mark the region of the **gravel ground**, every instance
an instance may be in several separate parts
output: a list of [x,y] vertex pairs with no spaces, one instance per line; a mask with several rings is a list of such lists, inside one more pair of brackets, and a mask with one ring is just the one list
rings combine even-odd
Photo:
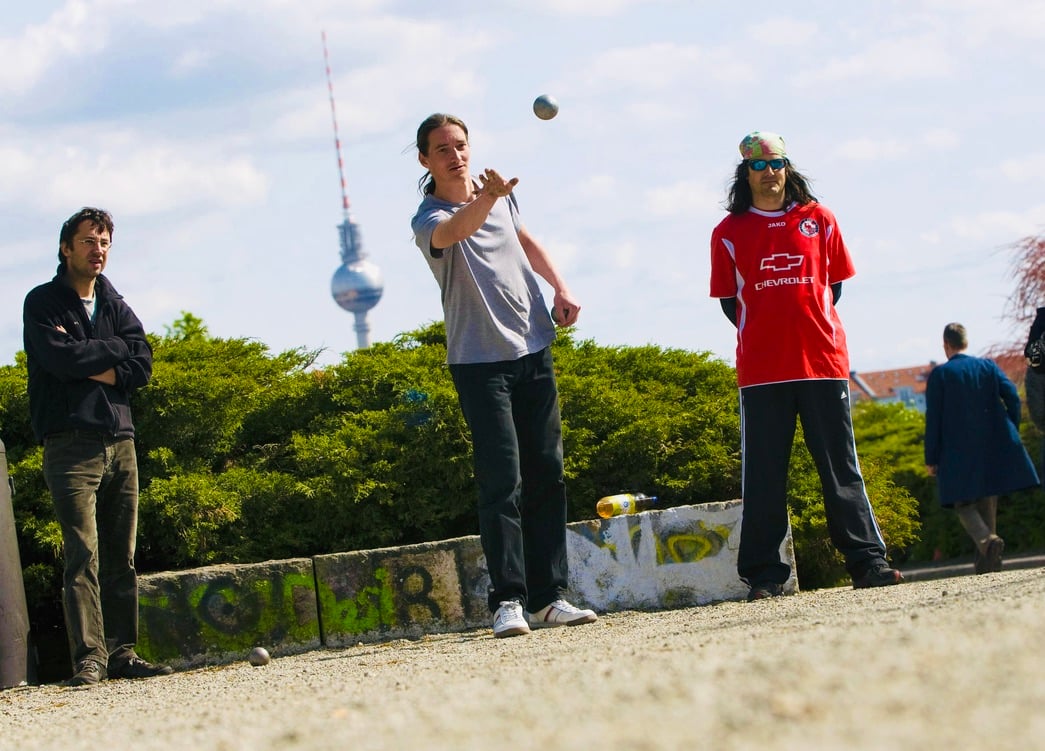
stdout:
[[635,749],[812,749],[1025,750],[1045,747],[1045,568],[1034,568],[911,583],[877,590],[827,589],[748,604],[731,602],[676,611],[607,613],[590,626],[539,631],[523,637],[495,640],[488,629],[280,657],[259,668],[243,662],[140,681],[112,681],[92,688],[32,687],[0,691],[0,749],[136,749],[292,750],[357,749]]

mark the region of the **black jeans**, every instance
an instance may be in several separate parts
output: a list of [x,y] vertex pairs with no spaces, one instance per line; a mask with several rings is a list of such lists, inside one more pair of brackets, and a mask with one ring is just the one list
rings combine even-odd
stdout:
[[480,537],[491,581],[488,604],[493,612],[502,600],[517,599],[532,613],[557,600],[566,591],[568,576],[566,548],[566,504],[561,427],[557,387],[549,347],[513,361],[449,366],[472,440],[474,468],[479,491],[478,510]]
[[138,592],[134,559],[136,543],[138,488],[138,474],[134,441],[130,438],[112,439],[101,434],[83,431],[70,431],[48,436],[44,443],[43,471],[62,531],[65,563],[63,602],[73,665],[87,658],[96,660],[103,665],[119,666],[133,657],[138,631]]
[[851,418],[848,381],[827,379],[786,382],[741,388],[742,487],[743,511],[737,573],[747,584],[785,583],[790,575],[790,567],[780,559],[779,549],[788,531],[787,486],[789,464],[797,420],[801,419],[806,446],[816,465],[823,490],[826,520],[831,541],[844,557],[848,573],[855,578],[863,575],[870,567],[885,560],[886,548],[871,507],[859,467]]

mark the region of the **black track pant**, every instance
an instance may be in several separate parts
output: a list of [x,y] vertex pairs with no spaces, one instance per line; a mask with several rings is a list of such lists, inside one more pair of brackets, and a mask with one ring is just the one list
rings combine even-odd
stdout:
[[886,549],[866,492],[857,457],[851,419],[848,380],[806,380],[748,387],[740,389],[741,419],[743,516],[737,573],[747,584],[786,583],[791,567],[780,559],[780,547],[788,531],[787,476],[797,419],[801,419],[806,444],[817,468],[823,490],[827,525],[832,542],[844,557],[849,574],[857,578],[874,564],[885,560]]
[[475,475],[479,488],[479,531],[491,581],[487,602],[492,613],[503,600],[516,599],[533,613],[563,596],[569,580],[566,538],[566,501],[559,401],[550,347],[514,361],[449,366],[472,437]]

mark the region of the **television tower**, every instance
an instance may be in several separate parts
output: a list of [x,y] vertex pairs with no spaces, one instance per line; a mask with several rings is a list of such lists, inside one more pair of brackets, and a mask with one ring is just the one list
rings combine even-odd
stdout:
[[370,347],[370,328],[367,318],[367,312],[378,303],[383,293],[383,280],[379,268],[368,259],[363,247],[359,226],[351,218],[344,171],[326,39],[325,30],[322,34],[324,57],[335,139],[342,197],[343,221],[338,227],[340,246],[341,263],[331,279],[331,292],[335,301],[341,308],[354,314],[358,350]]

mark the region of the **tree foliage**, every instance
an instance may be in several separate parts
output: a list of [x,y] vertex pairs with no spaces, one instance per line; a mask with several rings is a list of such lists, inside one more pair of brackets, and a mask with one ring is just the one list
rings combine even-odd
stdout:
[[1006,300],[1005,317],[1013,323],[1026,329],[1033,320],[1038,307],[1042,307],[1045,300],[1045,234],[1034,236],[1028,236],[1012,244],[1010,248],[1012,255],[1010,263],[1010,272],[1013,282],[1013,291]]
[[1012,293],[1006,298],[1002,319],[1008,321],[1014,333],[1012,340],[993,344],[986,352],[1006,373],[1022,373],[1026,362],[1023,353],[1027,333],[1039,307],[1045,306],[1045,233],[1025,237],[1011,244],[1008,249],[1011,254],[1009,269],[1013,284]]

